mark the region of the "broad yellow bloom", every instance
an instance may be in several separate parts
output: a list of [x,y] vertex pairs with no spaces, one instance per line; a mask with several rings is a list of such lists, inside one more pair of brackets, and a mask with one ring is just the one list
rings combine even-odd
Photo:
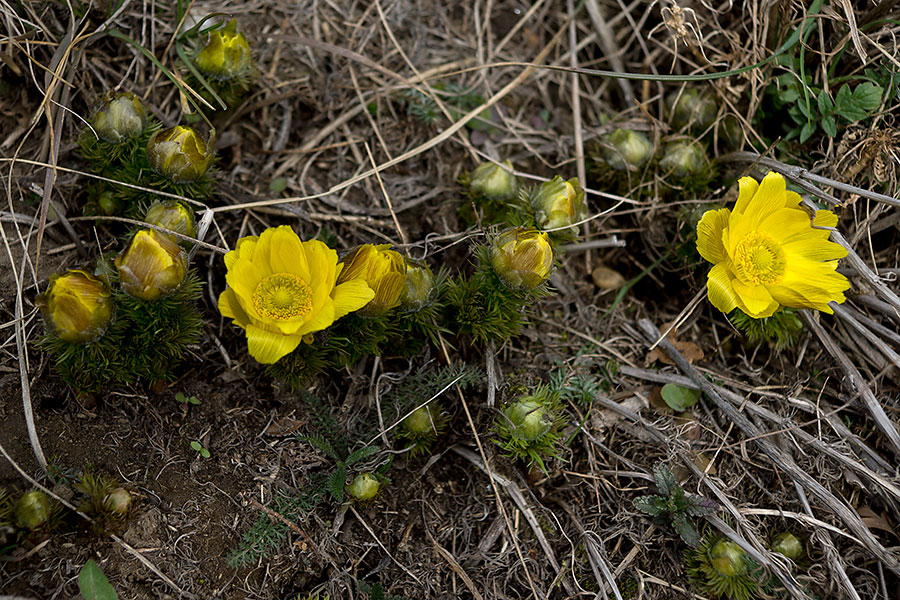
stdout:
[[235,249],[225,255],[227,289],[220,294],[218,302],[220,312],[246,331],[249,354],[259,362],[266,364],[274,363],[295,349],[306,335],[326,328],[339,318],[366,305],[375,295],[363,279],[336,284],[341,269],[336,252],[318,240],[302,241],[289,226],[266,229],[260,236],[245,237],[239,240]]
[[832,314],[829,302],[842,303],[845,299],[843,292],[851,287],[848,280],[836,272],[838,260],[848,253],[843,247],[828,240],[829,230],[837,225],[838,217],[829,210],[818,210],[812,217],[800,206],[800,194],[787,190],[782,175],[770,171],[760,184],[748,176],[739,180],[739,198],[733,210],[725,209],[706,211],[697,227],[697,248],[702,257],[714,265],[708,275],[707,291],[710,302],[725,314],[737,308],[754,318],[769,317],[781,307],[810,308]]
[[356,280],[363,280],[374,292],[374,298],[359,313],[365,316],[375,317],[384,315],[391,309],[399,305],[406,281],[407,273],[407,265],[405,260],[398,252],[391,250],[389,244],[378,245],[363,244],[350,251],[341,261],[343,269],[338,279],[339,283]]

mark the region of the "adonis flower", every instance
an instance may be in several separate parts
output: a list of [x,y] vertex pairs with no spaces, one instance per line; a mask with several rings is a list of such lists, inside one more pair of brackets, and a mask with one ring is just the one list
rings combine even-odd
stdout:
[[335,285],[341,270],[336,252],[318,240],[302,241],[289,226],[266,229],[260,236],[245,237],[239,240],[236,249],[225,255],[227,289],[220,294],[218,302],[221,314],[246,331],[249,352],[259,363],[273,364],[295,349],[306,335],[326,328],[339,318],[366,305],[374,297],[374,293],[362,278]]
[[770,171],[760,184],[749,177],[741,178],[739,198],[733,210],[725,209],[706,211],[697,227],[697,248],[701,256],[714,265],[708,275],[707,291],[710,302],[725,314],[737,308],[753,318],[769,317],[781,307],[808,308],[834,313],[828,305],[831,301],[842,303],[845,299],[843,292],[850,287],[848,280],[836,272],[838,260],[848,253],[843,247],[828,240],[829,230],[839,222],[837,216],[829,210],[818,210],[812,217],[801,207],[799,194],[787,190],[782,175]]
[[400,304],[406,281],[407,265],[405,259],[398,253],[390,249],[390,244],[379,245],[363,244],[350,251],[341,261],[343,268],[338,279],[339,283],[362,279],[374,292],[374,298],[360,311],[361,315],[372,317],[382,316],[390,310]]

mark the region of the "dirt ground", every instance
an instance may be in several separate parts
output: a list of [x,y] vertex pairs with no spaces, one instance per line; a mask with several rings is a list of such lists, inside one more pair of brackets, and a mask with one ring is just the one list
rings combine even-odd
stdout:
[[[655,522],[633,505],[637,497],[657,493],[653,468],[666,463],[687,492],[716,500],[718,512],[695,520],[703,535],[738,538],[758,553],[763,574],[752,598],[900,598],[900,456],[898,184],[898,3],[768,0],[745,2],[494,1],[437,3],[432,0],[351,1],[135,2],[5,2],[0,7],[0,171],[7,201],[1,212],[4,265],[0,272],[0,489],[16,495],[40,484],[67,501],[85,467],[118,480],[135,498],[126,522],[100,533],[69,511],[51,533],[16,544],[0,529],[0,598],[79,598],[78,571],[93,558],[122,599],[199,598],[282,600],[378,598],[438,599],[715,598],[689,578],[683,541],[669,523]],[[215,219],[191,262],[202,280],[202,333],[169,384],[115,388],[92,396],[76,395],[55,375],[52,358],[35,347],[45,328],[34,302],[52,273],[118,250],[125,225],[83,215],[90,176],[76,142],[96,100],[111,87],[136,93],[166,127],[183,122],[185,103],[163,69],[184,73],[175,51],[178,26],[217,12],[235,17],[251,46],[258,73],[247,95],[233,110],[216,116]],[[526,182],[578,177],[585,186],[588,215],[577,240],[561,248],[550,283],[554,292],[531,307],[522,333],[496,348],[461,339],[449,350],[430,344],[410,359],[386,353],[324,374],[297,390],[273,377],[248,355],[243,332],[219,315],[215,300],[226,285],[222,252],[242,237],[282,223],[343,251],[362,243],[390,243],[409,256],[455,272],[473,270],[470,248],[490,230],[457,180],[483,160],[508,160]],[[795,345],[753,344],[705,298],[707,265],[694,251],[694,227],[703,210],[735,201],[737,177],[779,170],[804,197],[835,211],[850,254],[839,267],[852,283],[844,316],[808,312]],[[495,441],[498,407],[542,382],[562,382],[570,392],[589,380],[589,392],[564,394],[559,442],[545,472],[509,457]],[[425,456],[409,457],[387,427],[398,419],[390,400],[403,392],[420,404],[442,387],[403,388],[420,373],[437,372],[449,361],[471,375],[469,383],[439,393],[450,423]],[[617,127],[645,133],[657,148],[681,139],[699,140],[709,161],[699,177],[676,180],[654,160],[624,178],[599,164],[603,141]],[[308,437],[328,436],[344,454],[371,444],[380,448],[349,471],[382,468],[389,480],[385,492],[368,505],[338,503],[320,485],[337,464]],[[812,132],[792,120],[805,96],[786,100],[784,74],[810,78],[807,92],[878,82],[882,100],[856,120],[832,113],[813,96]],[[694,89],[711,98],[716,121],[702,132],[672,125],[665,98]],[[660,397],[665,383],[707,392],[691,410],[676,415]],[[805,556],[793,563],[767,550],[772,536],[785,530],[802,540]],[[35,458],[25,421],[30,409],[49,469]],[[417,89],[437,90],[452,109],[445,115]],[[463,113],[478,108],[490,127],[467,125]],[[744,69],[706,81],[685,77]],[[725,123],[737,124],[738,140],[729,142]],[[652,75],[619,80],[606,71]]]

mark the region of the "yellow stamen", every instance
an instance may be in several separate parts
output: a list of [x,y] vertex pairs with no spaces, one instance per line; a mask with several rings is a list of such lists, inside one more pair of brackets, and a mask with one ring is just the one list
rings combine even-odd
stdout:
[[261,317],[283,321],[307,314],[312,309],[312,289],[303,279],[296,275],[287,273],[277,273],[263,278],[256,287],[252,295],[253,306]]
[[734,253],[734,272],[744,282],[751,285],[770,284],[777,282],[784,274],[786,262],[783,250],[777,242],[767,234],[758,231],[749,234],[737,244]]

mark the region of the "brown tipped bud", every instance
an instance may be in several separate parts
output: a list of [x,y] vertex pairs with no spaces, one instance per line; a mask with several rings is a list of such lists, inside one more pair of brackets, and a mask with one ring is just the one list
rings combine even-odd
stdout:
[[199,51],[195,62],[198,69],[205,75],[218,80],[230,80],[245,74],[251,69],[250,47],[244,34],[237,32],[237,21],[233,18],[225,27],[211,33],[207,45]]
[[552,180],[542,184],[532,199],[532,205],[535,211],[538,226],[544,230],[551,230],[570,226],[576,223],[584,216],[584,191],[576,177],[567,181],[556,175]]
[[187,270],[187,258],[182,249],[168,236],[153,230],[140,230],[133,238],[128,248],[114,260],[118,271],[120,283],[124,291],[134,297],[145,300],[155,300],[170,294],[178,288],[184,280]]
[[553,251],[546,233],[526,228],[511,228],[496,236],[490,245],[490,258],[493,269],[505,284],[514,289],[534,289],[548,278],[553,264]]
[[48,290],[37,299],[46,321],[58,338],[64,341],[74,343],[84,343],[97,339],[104,333],[112,318],[113,303],[109,289],[102,281],[83,271],[71,270],[61,274],[57,274],[51,277]]
[[352,249],[339,263],[341,270],[337,280],[337,284],[361,278],[374,291],[375,297],[358,312],[362,315],[372,317],[381,316],[400,304],[400,297],[405,287],[407,265],[403,257],[395,251],[389,249],[390,244],[380,245],[365,244]]
[[172,128],[158,132],[149,140],[146,152],[147,158],[153,169],[176,183],[182,183],[196,180],[203,176],[211,166],[214,156],[207,144],[194,130],[188,127],[177,126]]
[[148,210],[143,220],[149,224],[165,228],[189,237],[195,238],[197,233],[195,220],[193,211],[188,207],[180,202],[176,201],[163,201],[159,202],[155,202]]
[[478,165],[471,175],[470,189],[492,200],[509,200],[515,198],[518,192],[518,179],[512,172],[514,165],[507,159],[501,166],[491,162],[484,162]]
[[106,141],[118,144],[128,139],[140,136],[144,131],[147,120],[147,113],[140,99],[133,94],[126,92],[111,92],[105,97],[101,106],[94,114],[91,119],[91,126],[100,138]]

